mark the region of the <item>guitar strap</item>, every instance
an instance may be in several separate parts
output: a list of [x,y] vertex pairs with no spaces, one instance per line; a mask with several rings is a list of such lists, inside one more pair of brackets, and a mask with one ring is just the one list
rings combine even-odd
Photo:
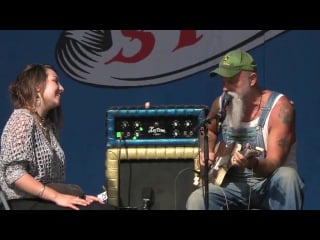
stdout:
[[[257,133],[256,138],[256,142],[257,146],[261,147],[265,149],[266,149],[266,145],[263,134],[264,130],[263,129],[271,109],[272,109],[272,107],[276,98],[280,95],[281,95],[280,93],[273,91],[272,91],[268,99],[266,104],[261,109],[262,112],[259,118],[256,128]],[[263,156],[261,155],[261,157],[265,157]]]

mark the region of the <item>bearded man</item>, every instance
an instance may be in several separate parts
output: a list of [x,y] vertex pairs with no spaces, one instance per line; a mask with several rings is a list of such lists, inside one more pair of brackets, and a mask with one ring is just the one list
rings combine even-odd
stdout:
[[[211,121],[208,125],[208,164],[212,167],[217,160],[217,143],[222,141],[228,147],[234,142],[242,148],[238,151],[234,151],[230,157],[230,167],[220,183],[210,182],[208,188],[208,207],[205,203],[204,187],[202,186],[192,192],[187,201],[186,208],[190,210],[207,210],[248,209],[255,208],[269,210],[303,210],[304,184],[298,173],[297,169],[295,152],[296,146],[295,121],[295,113],[293,103],[284,94],[262,88],[258,85],[257,66],[252,56],[247,52],[237,49],[227,53],[220,62],[218,67],[209,74],[213,76],[220,76],[223,86],[223,94],[214,100],[207,118],[212,120],[222,109],[226,112],[225,117],[221,123],[216,120]],[[223,99],[227,93],[233,97],[228,106],[222,106]],[[200,152],[200,166],[205,166],[204,153]],[[255,154],[245,154],[250,150],[257,150]]]

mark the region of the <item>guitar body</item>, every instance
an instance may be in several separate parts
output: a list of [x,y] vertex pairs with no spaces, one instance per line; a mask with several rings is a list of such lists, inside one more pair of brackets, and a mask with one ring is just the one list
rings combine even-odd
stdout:
[[[223,141],[223,140],[216,144],[215,149],[215,158],[212,165],[209,166],[208,177],[209,182],[220,186],[222,183],[226,174],[232,166],[231,159],[233,155],[236,151],[241,151],[244,156],[248,158],[251,157],[256,157],[260,156],[260,154],[264,152],[264,148],[257,147],[254,149],[245,149],[243,152],[241,144],[234,142],[228,145]],[[201,185],[200,178],[202,179],[204,174],[204,167],[200,167],[198,159],[195,159],[196,163],[195,164],[195,169],[201,170],[200,171],[195,178],[196,180],[194,185]]]
[[211,165],[208,173],[208,177],[209,181],[215,184],[220,186],[222,183],[225,176],[228,171],[232,166],[231,162],[231,158],[234,153],[234,152],[242,150],[241,149],[241,144],[234,142],[228,145],[223,141],[221,141],[216,145],[215,150],[215,156],[214,163]]

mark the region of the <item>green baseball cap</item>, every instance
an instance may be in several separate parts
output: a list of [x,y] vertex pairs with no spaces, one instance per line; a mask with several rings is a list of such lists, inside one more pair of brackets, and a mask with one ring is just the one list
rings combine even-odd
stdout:
[[256,71],[256,69],[257,65],[255,64],[254,60],[250,54],[240,49],[236,49],[229,52],[223,57],[219,64],[219,67],[214,70],[210,72],[210,76],[220,75],[220,76],[228,78],[232,77],[239,73],[241,70]]

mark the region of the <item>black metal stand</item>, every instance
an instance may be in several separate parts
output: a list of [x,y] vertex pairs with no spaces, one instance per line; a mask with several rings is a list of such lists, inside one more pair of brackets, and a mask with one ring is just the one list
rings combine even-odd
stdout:
[[206,120],[201,124],[200,131],[202,131],[204,136],[203,139],[203,150],[205,163],[203,176],[204,186],[204,194],[205,210],[209,210],[209,178],[208,174],[209,170],[209,154],[208,133],[208,124],[211,124],[211,121],[214,120],[216,121],[217,133],[217,135],[219,135],[221,131],[221,125],[225,118],[226,114],[225,110],[221,110],[223,111],[218,112],[214,117]]
[[201,130],[202,130],[204,135],[203,148],[205,162],[203,179],[204,183],[204,187],[205,187],[204,191],[204,195],[205,209],[208,210],[209,208],[209,181],[208,177],[209,167],[209,156],[208,137],[208,129],[207,124],[209,123],[205,123],[202,128]]

